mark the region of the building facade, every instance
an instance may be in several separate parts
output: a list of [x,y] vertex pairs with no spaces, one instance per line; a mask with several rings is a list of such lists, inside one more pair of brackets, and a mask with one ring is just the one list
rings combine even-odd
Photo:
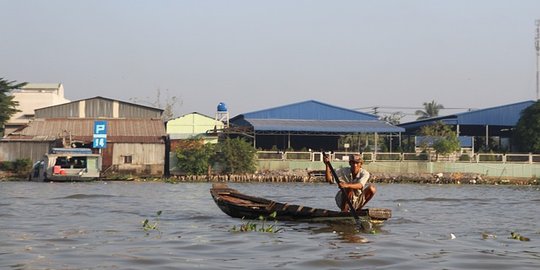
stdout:
[[[40,159],[46,149],[49,150],[53,147],[91,148],[93,152],[102,154],[102,167],[104,173],[120,173],[158,176],[165,173],[166,148],[167,136],[164,123],[161,117],[163,110],[131,103],[100,97],[94,97],[39,109],[35,111],[35,119],[27,124],[25,128],[12,133],[0,141],[0,160],[14,160],[18,158],[30,158],[34,162]],[[106,122],[107,127],[106,148],[93,148],[93,142],[94,126],[96,121]]]
[[13,91],[14,101],[19,102],[17,108],[20,112],[15,113],[8,121],[5,125],[5,136],[29,123],[35,116],[35,110],[40,108],[67,103],[69,103],[68,99],[64,98],[64,88],[62,84],[58,83],[28,83],[20,89]]

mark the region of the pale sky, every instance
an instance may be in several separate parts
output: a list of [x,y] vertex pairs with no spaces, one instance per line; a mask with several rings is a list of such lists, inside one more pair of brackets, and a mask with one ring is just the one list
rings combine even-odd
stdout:
[[[135,99],[146,105],[154,101],[159,88],[163,97],[174,96],[183,102],[175,108],[176,117],[194,111],[214,117],[219,101],[227,104],[231,116],[307,100],[316,100],[341,107],[371,112],[370,107],[379,106],[383,112],[415,112],[392,107],[421,107],[423,102],[435,101],[449,108],[484,108],[536,99],[536,79],[535,20],[540,18],[540,0],[450,0],[296,1],[226,1],[104,0],[100,1],[44,0],[0,0],[0,77],[19,82],[46,83],[60,83],[64,85],[66,98],[74,100],[100,96],[127,101]],[[442,115],[465,110],[441,110]]]

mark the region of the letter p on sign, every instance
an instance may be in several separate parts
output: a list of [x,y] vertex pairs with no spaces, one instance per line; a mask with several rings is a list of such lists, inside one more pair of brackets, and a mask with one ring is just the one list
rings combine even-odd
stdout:
[[106,135],[107,133],[107,122],[105,121],[95,121],[94,124],[94,135],[98,134],[101,135]]

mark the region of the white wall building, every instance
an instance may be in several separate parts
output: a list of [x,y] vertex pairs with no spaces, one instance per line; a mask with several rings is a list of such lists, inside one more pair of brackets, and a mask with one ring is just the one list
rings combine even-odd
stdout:
[[64,89],[62,83],[29,83],[20,89],[13,91],[14,100],[19,103],[17,109],[21,111],[16,113],[9,119],[5,125],[5,130],[4,135],[7,135],[25,125],[34,118],[35,111],[33,110],[45,107],[62,104],[70,102],[68,99],[64,98]]

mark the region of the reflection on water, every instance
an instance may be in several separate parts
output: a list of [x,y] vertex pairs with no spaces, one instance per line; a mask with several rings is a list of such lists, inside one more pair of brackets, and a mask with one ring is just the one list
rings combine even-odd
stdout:
[[[413,269],[536,269],[539,264],[540,215],[536,214],[540,193],[537,187],[431,185],[379,185],[377,195],[369,205],[393,209],[393,217],[383,225],[375,227],[374,233],[360,233],[349,224],[277,222],[276,227],[285,229],[281,233],[231,232],[232,227],[241,224],[242,220],[228,217],[216,207],[209,193],[210,183],[184,183],[178,184],[121,182],[61,183],[0,182],[0,269],[146,269],[150,268],[187,269],[199,268],[206,269],[349,269],[372,268]],[[334,209],[335,186],[323,184],[277,183],[237,183],[230,186],[248,194],[261,195],[270,199],[316,207]],[[141,222],[146,219],[156,222],[160,232],[143,230]],[[519,241],[510,237],[511,231],[527,237],[531,241]],[[157,211],[163,211],[158,220]]]
[[[313,233],[317,234],[318,233],[330,233],[334,234],[341,239],[345,243],[356,243],[360,244],[364,243],[368,243],[369,241],[355,226],[350,224],[336,223],[330,223],[326,224],[323,224],[323,226],[318,228],[312,228]],[[376,233],[380,232],[380,227],[375,227],[372,233]]]

